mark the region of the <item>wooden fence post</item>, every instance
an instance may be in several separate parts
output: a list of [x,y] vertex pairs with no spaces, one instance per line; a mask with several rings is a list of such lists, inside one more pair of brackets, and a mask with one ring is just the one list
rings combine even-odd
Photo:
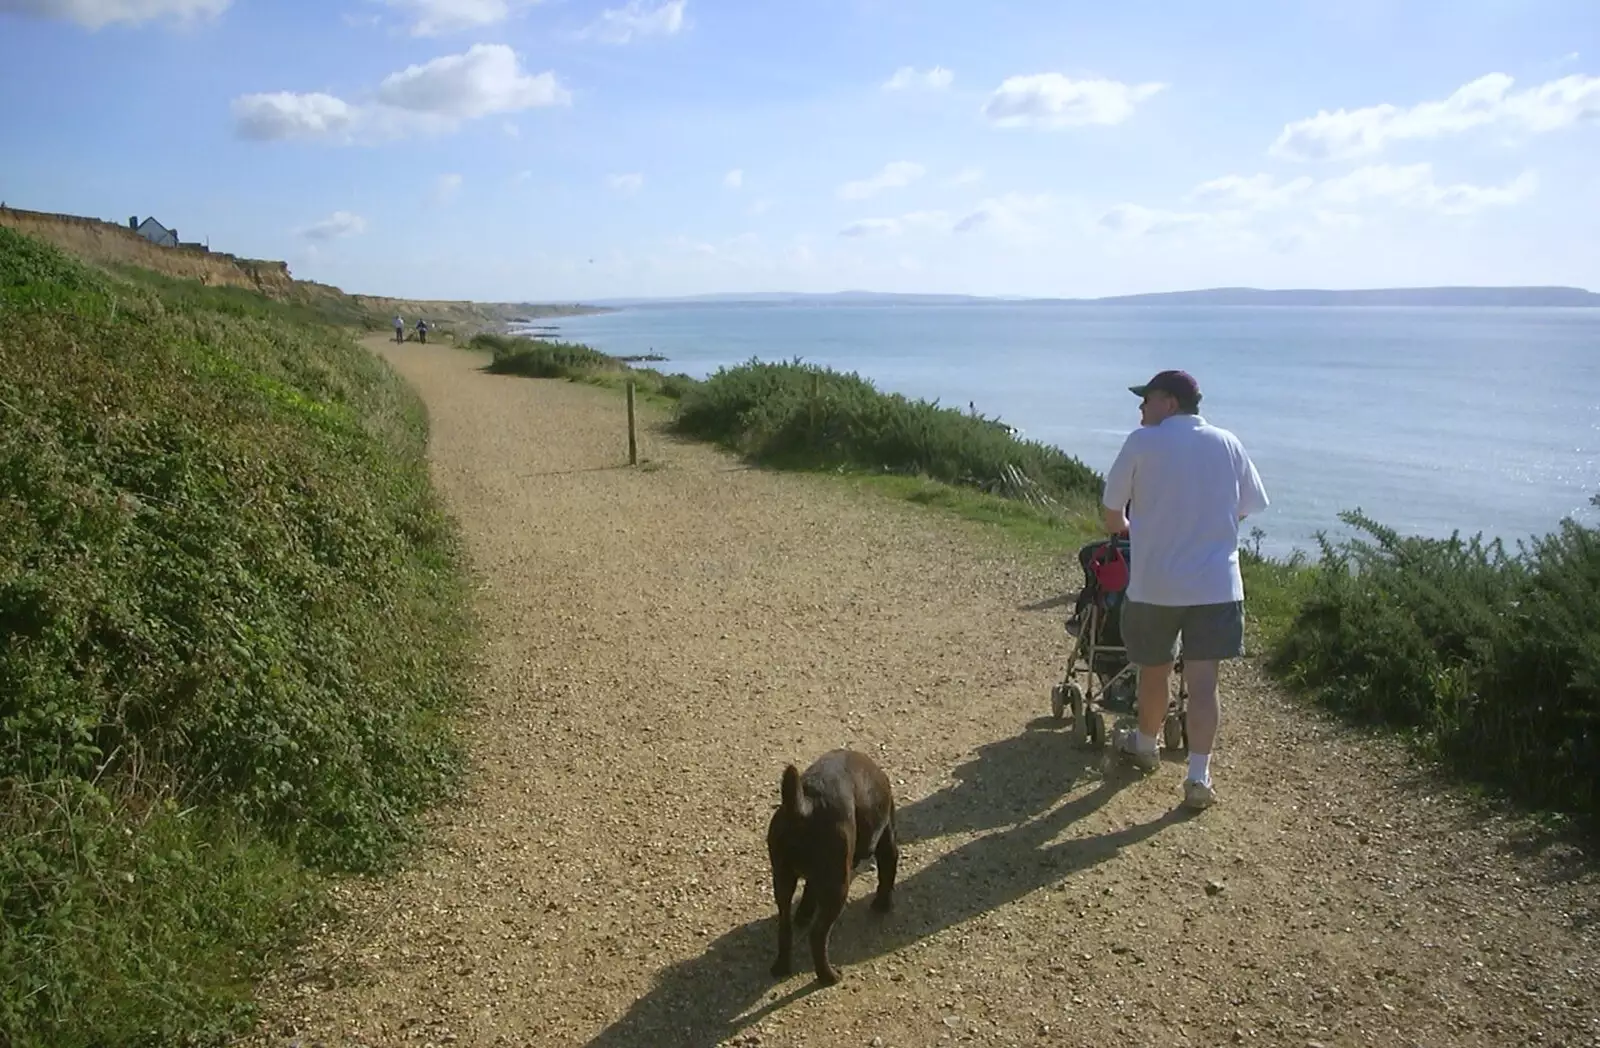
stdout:
[[635,413],[635,381],[630,380],[626,383],[629,465],[637,465],[637,447]]

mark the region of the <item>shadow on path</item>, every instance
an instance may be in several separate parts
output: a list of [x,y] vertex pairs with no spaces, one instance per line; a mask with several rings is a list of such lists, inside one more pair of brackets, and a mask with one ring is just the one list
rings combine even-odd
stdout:
[[1045,599],[1029,604],[1019,605],[1017,610],[1028,612],[1043,611],[1072,606],[1075,602],[1077,594],[1072,592]]
[[[1100,835],[1049,843],[1067,828],[1098,810],[1134,777],[1128,773],[1100,779],[1093,790],[1033,818],[1071,788],[1073,775],[1082,776],[1096,757],[1074,751],[1061,734],[1033,731],[986,747],[981,756],[963,767],[960,784],[904,808],[907,848],[901,867],[915,870],[896,886],[896,911],[886,916],[870,912],[870,893],[854,899],[835,926],[830,952],[849,983],[851,967],[906,947],[1114,857],[1120,849],[1146,839],[1187,816],[1177,809],[1149,822]],[[736,927],[710,944],[704,953],[663,970],[652,989],[590,1043],[590,1048],[628,1048],[669,1044],[683,1048],[710,1048],[819,988],[799,952],[794,987],[748,1015],[744,1013],[778,986],[767,972],[776,950],[776,915]],[[1007,825],[920,865],[915,844],[939,835],[977,831]]]

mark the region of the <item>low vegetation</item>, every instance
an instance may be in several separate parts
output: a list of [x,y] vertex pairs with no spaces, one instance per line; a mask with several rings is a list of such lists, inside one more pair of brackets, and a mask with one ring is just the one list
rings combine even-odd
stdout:
[[1565,520],[1557,531],[1521,544],[1515,554],[1481,539],[1404,537],[1356,512],[1341,517],[1362,536],[1338,544],[1322,542],[1321,560],[1270,660],[1274,670],[1333,709],[1362,721],[1398,726],[1411,734],[1421,748],[1465,777],[1536,808],[1577,815],[1593,827],[1600,810],[1600,556],[1600,530]]
[[252,977],[317,913],[318,881],[325,872],[383,870],[415,836],[414,812],[451,789],[460,762],[447,717],[459,699],[467,637],[457,541],[427,482],[424,413],[410,389],[322,314],[239,291],[151,276],[127,279],[80,265],[41,243],[0,228],[0,1041],[12,1045],[168,1045],[217,1041],[247,1021]]
[[683,375],[667,375],[653,369],[636,367],[583,345],[558,341],[485,333],[474,336],[467,344],[468,348],[492,354],[488,369],[494,373],[540,378],[556,378],[619,389],[625,382],[632,381],[640,397],[666,404],[674,404],[697,382]]
[[911,475],[986,491],[1016,491],[1055,500],[1078,500],[1099,495],[1100,480],[1093,470],[1051,445],[1020,440],[991,420],[900,395],[881,393],[866,379],[796,362],[787,364],[752,361],[739,367],[721,370],[683,395],[675,421],[677,431],[732,448],[756,463],[787,468],[849,470]]

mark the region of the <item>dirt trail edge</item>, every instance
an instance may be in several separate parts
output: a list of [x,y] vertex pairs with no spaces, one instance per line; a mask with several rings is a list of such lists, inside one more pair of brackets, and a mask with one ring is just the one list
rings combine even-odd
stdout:
[[[473,714],[471,795],[434,817],[433,843],[405,874],[337,889],[344,917],[267,985],[256,1045],[905,1046],[953,1043],[1105,1045],[1600,1045],[1600,882],[1579,856],[1484,815],[1411,771],[1395,745],[1359,740],[1280,696],[1248,662],[1228,667],[1216,774],[1223,804],[1195,818],[1177,812],[1181,764],[1147,779],[1077,749],[1049,717],[1048,693],[1067,651],[1059,599],[1076,570],[998,551],[958,522],[806,477],[747,470],[726,455],[646,429],[642,449],[652,468],[628,469],[622,398],[580,385],[489,376],[468,352],[371,342],[423,395],[432,419],[432,469],[467,537],[486,637]],[[782,767],[845,743],[873,754],[895,782],[904,842],[896,911],[883,917],[867,909],[875,872],[860,875],[832,940],[844,983],[819,991],[799,948],[793,978],[769,977],[776,933],[763,842]]]

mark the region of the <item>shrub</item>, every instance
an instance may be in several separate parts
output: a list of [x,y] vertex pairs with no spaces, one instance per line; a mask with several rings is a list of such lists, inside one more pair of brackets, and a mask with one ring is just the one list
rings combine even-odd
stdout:
[[1425,748],[1467,776],[1533,805],[1592,818],[1600,810],[1600,631],[1600,531],[1565,520],[1556,533],[1520,545],[1514,556],[1498,541],[1402,537],[1357,512],[1340,518],[1366,536],[1337,544],[1321,541],[1321,563],[1295,617],[1273,651],[1272,667],[1335,709],[1357,718],[1410,728]]
[[537,378],[557,378],[609,387],[620,387],[631,380],[640,396],[674,402],[699,383],[684,374],[667,375],[651,368],[639,368],[583,345],[488,333],[476,335],[468,344],[470,348],[493,354],[487,371]]
[[840,468],[915,475],[991,491],[1010,491],[1007,467],[1014,468],[1054,499],[1099,496],[1102,481],[1097,474],[1078,460],[1049,445],[1019,440],[994,421],[896,394],[883,394],[861,377],[798,363],[781,364],[754,362],[720,371],[683,395],[675,425],[683,433],[727,445],[757,462],[783,467]]
[[585,345],[487,334],[479,334],[468,343],[474,348],[493,353],[488,369],[492,373],[541,378],[584,378],[598,371],[623,371],[626,365]]
[[445,719],[461,692],[465,600],[455,535],[428,485],[422,406],[400,380],[344,334],[252,293],[158,280],[134,284],[89,271],[31,240],[0,229],[0,798],[0,1018],[16,1043],[171,1043],[236,1022],[248,997],[247,975],[307,917],[314,871],[383,869],[414,835],[413,813],[451,787],[460,758]]

